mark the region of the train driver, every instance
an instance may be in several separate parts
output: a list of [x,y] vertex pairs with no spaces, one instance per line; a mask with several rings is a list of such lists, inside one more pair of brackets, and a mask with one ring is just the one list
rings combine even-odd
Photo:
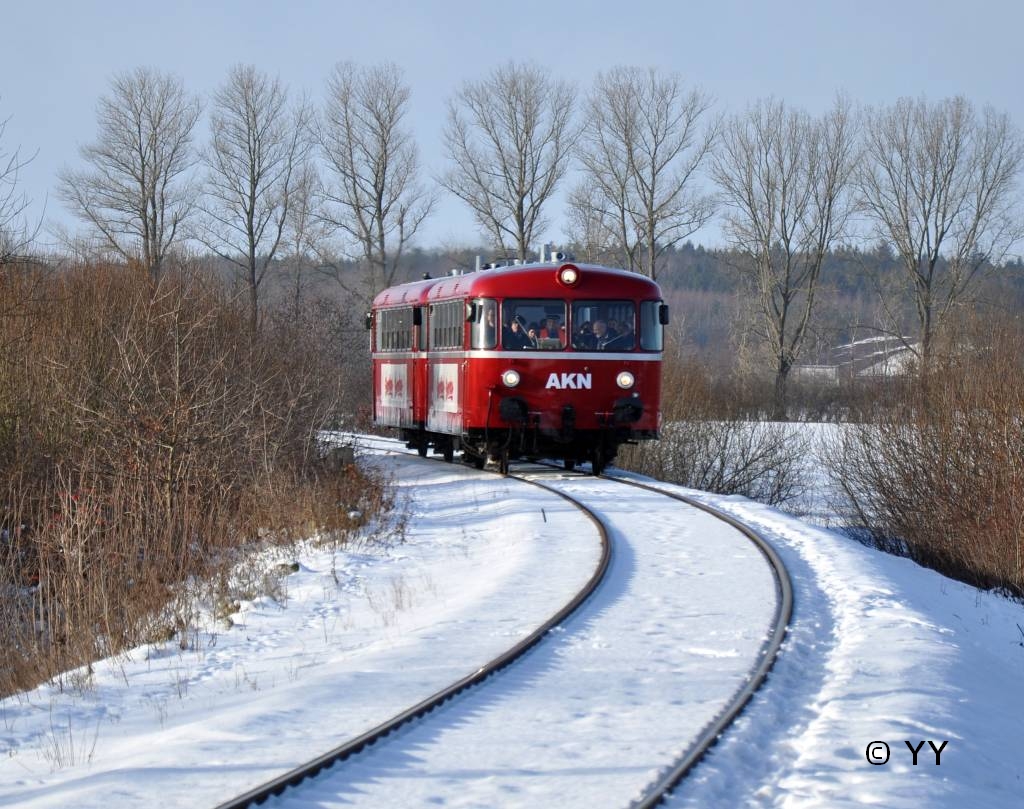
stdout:
[[519,350],[535,346],[523,327],[518,318],[513,318],[508,326],[503,328],[503,348],[507,350]]
[[493,300],[484,299],[479,302],[481,309],[477,314],[477,319],[472,323],[471,338],[471,344],[473,349],[494,349],[497,345],[498,332],[497,325],[497,303]]
[[486,347],[493,347],[496,343],[497,334],[496,327],[496,307],[493,301],[489,301],[485,303],[484,327],[484,343]]

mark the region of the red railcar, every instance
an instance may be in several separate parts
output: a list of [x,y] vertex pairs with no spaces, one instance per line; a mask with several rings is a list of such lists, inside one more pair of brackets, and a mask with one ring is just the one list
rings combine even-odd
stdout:
[[587,461],[598,475],[623,443],[658,438],[663,330],[669,316],[658,285],[643,276],[617,269],[571,263],[536,263],[502,267],[403,284],[383,291],[375,298],[371,315],[375,424],[399,429],[401,437],[424,456],[432,448],[450,461],[458,449],[466,461],[481,467],[491,458],[507,472],[509,460],[522,457],[562,459],[568,469]]

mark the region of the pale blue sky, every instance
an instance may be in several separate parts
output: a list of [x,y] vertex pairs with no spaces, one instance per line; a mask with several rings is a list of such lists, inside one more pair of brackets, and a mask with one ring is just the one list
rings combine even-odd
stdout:
[[[621,63],[674,70],[715,97],[718,111],[737,111],[759,97],[774,95],[816,113],[827,107],[838,89],[864,104],[886,104],[906,95],[935,99],[958,94],[1009,113],[1018,125],[1024,126],[1020,55],[1024,24],[1024,3],[1007,0],[904,0],[864,0],[848,3],[803,0],[686,2],[523,0],[501,3],[455,1],[423,3],[392,0],[174,2],[163,7],[124,0],[6,3],[0,17],[6,35],[0,53],[0,118],[10,117],[3,148],[40,153],[22,175],[23,185],[40,209],[48,193],[47,217],[68,220],[52,192],[58,168],[65,164],[78,165],[77,147],[95,137],[95,104],[115,72],[146,64],[180,75],[190,90],[207,97],[234,63],[251,63],[319,101],[326,76],[338,60],[372,63],[391,60],[403,67],[412,90],[410,115],[426,170],[434,174],[445,168],[440,139],[446,100],[463,81],[483,77],[494,65],[511,59],[531,60],[585,89],[598,71]],[[472,220],[458,201],[446,195],[420,241],[425,246],[479,241]],[[559,241],[564,230],[557,207],[547,237]],[[713,229],[701,241],[718,241]]]

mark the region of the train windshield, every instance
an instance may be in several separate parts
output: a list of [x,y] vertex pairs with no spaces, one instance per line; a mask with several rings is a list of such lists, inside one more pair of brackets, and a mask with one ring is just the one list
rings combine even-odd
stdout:
[[564,301],[547,299],[507,299],[501,303],[501,342],[503,350],[563,350],[566,345],[566,307]]
[[591,351],[613,351],[626,352],[636,350],[636,307],[632,301],[618,300],[603,300],[601,301],[578,301],[573,303],[573,347],[578,350]]

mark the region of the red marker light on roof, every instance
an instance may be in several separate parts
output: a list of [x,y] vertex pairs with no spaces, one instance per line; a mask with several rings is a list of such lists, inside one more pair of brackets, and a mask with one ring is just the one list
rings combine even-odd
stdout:
[[576,286],[579,282],[580,278],[580,271],[574,264],[564,264],[559,268],[557,277],[559,282],[564,285],[570,287]]

